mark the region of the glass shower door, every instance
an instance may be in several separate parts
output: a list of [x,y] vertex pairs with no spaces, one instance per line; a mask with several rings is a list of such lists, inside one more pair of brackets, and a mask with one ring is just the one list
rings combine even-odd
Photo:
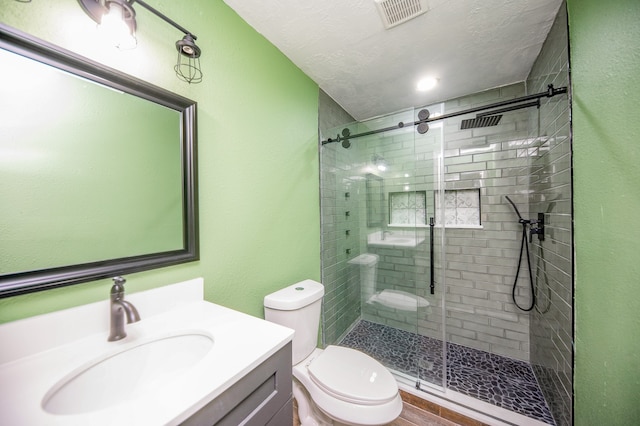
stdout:
[[[424,217],[424,226],[415,227],[418,240],[424,241],[417,246],[415,260],[417,267],[415,277],[419,307],[416,313],[417,334],[416,343],[417,386],[434,386],[441,389],[446,386],[446,351],[444,307],[445,300],[444,273],[443,269],[445,252],[444,241],[444,228],[438,225],[442,216],[441,208],[444,204],[440,198],[444,196],[443,189],[443,122],[431,123],[426,133],[415,132],[415,156],[416,160],[415,175],[416,187],[424,189],[426,193],[426,205]],[[431,116],[442,114],[442,104],[426,107]],[[421,111],[416,109],[416,121]]]
[[[332,282],[341,281],[348,287],[359,286],[359,306],[344,309],[344,297],[325,296],[324,325],[326,331],[334,330],[332,318],[345,317],[357,310],[361,318],[351,325],[339,341],[343,345],[356,348],[372,356],[392,370],[398,378],[413,385],[418,381],[442,387],[444,378],[441,302],[442,291],[438,287],[431,293],[431,235],[436,243],[435,250],[441,250],[441,233],[429,225],[429,218],[434,216],[436,188],[440,181],[438,161],[442,148],[441,130],[434,129],[423,135],[416,132],[414,125],[326,145],[321,148],[323,182],[335,182],[331,190],[323,186],[323,260],[331,252],[332,257],[340,260],[333,265],[323,262],[323,282],[330,277]],[[329,137],[359,134],[415,121],[414,110],[404,112],[332,129]],[[330,191],[335,195],[335,200],[325,199]],[[341,292],[347,295],[352,293],[346,289]],[[335,343],[329,338],[325,344]]]

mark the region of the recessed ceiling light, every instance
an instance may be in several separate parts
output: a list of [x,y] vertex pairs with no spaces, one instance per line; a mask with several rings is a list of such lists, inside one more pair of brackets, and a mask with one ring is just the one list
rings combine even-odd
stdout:
[[420,91],[427,91],[432,89],[437,85],[438,81],[436,78],[432,77],[426,77],[418,81],[417,86],[417,90]]

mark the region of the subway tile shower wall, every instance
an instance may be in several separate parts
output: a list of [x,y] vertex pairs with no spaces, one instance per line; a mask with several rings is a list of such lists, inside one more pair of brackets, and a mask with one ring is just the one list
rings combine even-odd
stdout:
[[[437,247],[435,261],[437,281],[444,271],[446,308],[445,315],[447,341],[477,349],[522,360],[529,361],[529,314],[518,310],[511,300],[511,291],[519,254],[521,230],[517,217],[503,196],[509,195],[521,205],[521,212],[528,216],[529,154],[537,140],[529,137],[530,128],[529,111],[522,110],[505,114],[495,127],[460,130],[461,121],[469,115],[445,120],[443,130],[435,126],[425,135],[418,135],[414,132],[398,132],[369,140],[360,146],[365,159],[383,152],[386,160],[397,169],[407,170],[407,174],[399,177],[385,175],[385,192],[403,191],[407,185],[413,190],[427,190],[427,217],[434,214],[434,189],[454,190],[480,188],[481,228],[446,228],[444,255],[440,255]],[[428,298],[432,305],[431,309],[418,313],[418,333],[430,337],[442,339],[441,291],[443,283],[436,281],[436,295],[429,297],[428,278],[429,259],[428,244],[424,243],[415,248],[367,248],[379,257],[376,291],[387,289],[402,290]],[[503,87],[445,102],[442,110],[445,114],[523,96],[525,92],[524,82]],[[362,315],[364,319],[409,331],[416,331],[416,313],[363,304]],[[526,305],[530,295],[527,271],[523,263],[518,284],[517,296],[520,305]],[[439,152],[434,152],[444,134],[444,182],[439,185],[436,164]],[[389,122],[409,121],[398,112]],[[415,232],[426,239],[428,234],[427,228],[418,228]],[[436,242],[440,237],[441,230],[436,230]],[[431,112],[438,107],[430,106]]]
[[[430,257],[428,239],[428,227],[421,227],[387,227],[368,228],[368,232],[382,231],[413,234],[423,242],[415,247],[387,247],[365,246],[367,252],[378,255],[377,274],[375,291],[379,292],[387,289],[401,291],[427,299],[431,305],[429,308],[419,308],[417,312],[410,310],[396,309],[379,304],[362,303],[362,318],[372,322],[442,340],[442,296],[443,286],[436,273],[435,294],[429,295],[429,277]],[[366,137],[366,143],[359,146],[365,160],[381,154],[390,167],[388,171],[378,172],[384,179],[385,204],[390,193],[409,191],[426,191],[426,223],[434,214],[434,191],[438,184],[437,168],[438,157],[441,153],[442,129],[433,125],[430,131],[422,135],[418,134],[414,128],[407,127],[402,130]],[[373,128],[384,128],[400,122],[408,122],[418,120],[413,111],[403,111],[377,120]],[[435,229],[436,252],[442,251],[437,242],[441,239],[441,229]],[[432,114],[441,111],[443,105],[435,105],[427,107]],[[435,256],[435,266],[441,270],[442,256]],[[366,216],[366,204],[359,214]]]
[[[444,124],[445,174],[444,190],[480,188],[481,229],[447,228],[445,244],[446,308],[446,324],[447,340],[453,343],[529,362],[529,315],[519,310],[511,300],[511,292],[516,270],[520,246],[521,230],[517,217],[504,197],[508,195],[522,206],[521,213],[527,217],[528,161],[527,153],[534,142],[529,136],[531,123],[526,109],[504,114],[497,126],[460,130],[461,120],[470,117],[464,116],[446,120]],[[525,94],[525,84],[514,84],[446,102],[444,112],[449,113],[519,97]],[[520,305],[527,305],[530,295],[527,271],[523,263],[520,271],[516,296]]]
[[[572,356],[573,338],[572,219],[572,159],[569,104],[567,95],[544,99],[539,111],[532,112],[532,118],[539,122],[539,131],[531,136],[539,135],[539,141],[529,154],[531,166],[530,173],[532,195],[528,199],[530,212],[545,212],[546,239],[541,242],[535,241],[534,254],[535,278],[539,301],[538,307],[531,316],[531,363],[558,426],[572,424]],[[548,84],[560,87],[569,86],[568,40],[566,7],[563,3],[548,37],[527,80],[528,92],[533,93],[546,90]]]
[[[376,154],[383,153],[387,162],[408,172],[411,188],[418,190],[480,188],[482,229],[446,228],[445,256],[436,256],[435,263],[440,278],[444,266],[447,333],[447,341],[529,362],[529,315],[518,310],[511,301],[511,288],[515,274],[520,244],[520,228],[517,217],[503,196],[509,195],[519,203],[523,214],[528,216],[529,152],[535,148],[536,138],[529,138],[529,111],[505,113],[499,125],[494,127],[460,130],[461,117],[445,120],[443,131],[435,127],[425,135],[417,135],[413,132],[401,132],[360,141],[347,150],[336,144],[325,145],[322,164],[323,278],[327,291],[324,316],[326,344],[334,343],[359,314],[348,302],[357,297],[359,278],[357,269],[343,261],[366,251],[380,255],[376,292],[387,288],[407,291],[427,298],[429,257],[426,243],[412,249],[377,249],[354,242],[367,240],[353,232],[366,229],[366,207],[363,196],[344,198],[344,192],[364,192],[364,182],[350,179],[362,172],[358,169]],[[525,95],[525,84],[515,84],[449,101],[444,104],[443,114]],[[407,330],[415,330],[415,314],[363,304],[362,318]],[[439,292],[444,290],[441,282],[437,282],[431,310],[419,313],[418,333],[431,337],[442,338],[442,319]],[[434,146],[438,145],[444,134],[444,185],[437,185]],[[524,306],[530,297],[527,270],[522,266],[517,293],[520,302]],[[408,177],[384,176],[385,192],[403,191]],[[427,198],[427,212],[434,213],[434,198],[432,192]],[[397,113],[389,122],[409,121],[404,113]],[[416,232],[426,239],[428,230],[419,228]],[[352,234],[347,237],[344,232],[349,225]],[[348,247],[352,250],[348,257],[345,252]],[[442,231],[436,230],[436,241]],[[347,209],[352,216],[343,216]]]
[[[321,187],[322,256],[322,281],[325,287],[325,293],[323,307],[323,340],[325,345],[335,343],[360,316],[360,290],[359,271],[345,261],[358,255],[360,235],[359,202],[357,182],[353,181],[351,171],[356,149],[344,150],[338,142],[322,146],[320,183]],[[332,130],[355,120],[327,95],[320,90],[319,101],[319,132],[320,140],[335,136]]]

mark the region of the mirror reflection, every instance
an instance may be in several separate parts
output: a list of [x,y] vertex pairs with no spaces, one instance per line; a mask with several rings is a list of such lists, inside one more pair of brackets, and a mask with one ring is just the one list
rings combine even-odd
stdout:
[[[135,91],[127,91],[127,84],[117,84],[112,87],[102,78],[97,82],[62,70],[55,66],[15,53],[3,36],[0,55],[4,75],[0,79],[0,200],[3,207],[0,223],[0,296],[103,277],[197,259],[195,227],[195,207],[193,141],[194,116],[185,112],[196,104],[157,88],[145,93],[144,86],[135,81]],[[106,71],[96,67],[96,74]]]
[[383,178],[369,172],[366,176],[366,194],[367,216],[367,227],[374,227],[386,225],[385,210],[385,205],[384,182]]

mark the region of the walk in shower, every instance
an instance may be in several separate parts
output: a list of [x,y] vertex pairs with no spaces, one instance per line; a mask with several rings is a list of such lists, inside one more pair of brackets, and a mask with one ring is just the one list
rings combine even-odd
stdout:
[[[326,290],[322,320],[324,345],[337,344],[359,349],[386,365],[403,384],[440,395],[453,392],[480,402],[481,407],[498,407],[546,424],[572,425],[572,268],[571,151],[569,93],[556,89],[569,87],[566,11],[563,6],[526,81],[357,123],[326,95],[320,97],[322,245],[322,280]],[[515,98],[520,110],[509,107]],[[547,90],[551,96],[536,98]]]
[[[572,323],[571,148],[568,93],[559,89],[569,86],[566,47],[566,26],[554,25],[547,47],[540,55],[527,81],[448,101],[354,123],[326,98],[320,105],[332,122],[346,123],[330,128],[321,120],[322,279],[326,289],[323,310],[323,345],[338,344],[365,351],[392,370],[400,382],[427,392],[454,392],[547,424],[571,424]],[[536,98],[547,89],[550,96]],[[515,111],[509,104],[518,98]]]

